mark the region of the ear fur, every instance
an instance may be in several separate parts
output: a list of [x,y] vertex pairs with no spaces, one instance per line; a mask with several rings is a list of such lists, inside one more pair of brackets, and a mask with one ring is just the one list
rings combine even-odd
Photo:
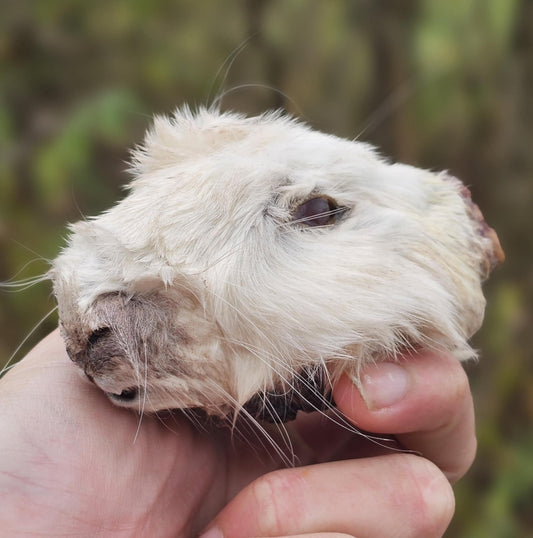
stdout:
[[143,144],[135,149],[132,153],[132,160],[130,170],[136,179],[145,175],[179,164],[188,159],[211,153],[231,140],[237,140],[245,136],[249,131],[250,119],[235,113],[221,113],[212,109],[201,108],[195,113],[188,107],[177,108],[172,116],[156,115],[152,127],[147,131]]

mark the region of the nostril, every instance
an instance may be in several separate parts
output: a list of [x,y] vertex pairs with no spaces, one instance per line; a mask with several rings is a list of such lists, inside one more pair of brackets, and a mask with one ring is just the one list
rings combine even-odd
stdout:
[[125,354],[124,350],[115,333],[110,327],[102,327],[92,332],[87,339],[86,344],[86,361],[91,365],[92,370],[96,364],[97,369],[109,360],[113,358],[123,357]]
[[102,327],[92,332],[88,339],[88,346],[89,348],[93,347],[101,340],[111,335],[111,329],[108,327]]
[[135,387],[131,387],[123,390],[120,394],[114,393],[106,393],[110,398],[118,402],[130,402],[134,401],[137,397],[139,390]]

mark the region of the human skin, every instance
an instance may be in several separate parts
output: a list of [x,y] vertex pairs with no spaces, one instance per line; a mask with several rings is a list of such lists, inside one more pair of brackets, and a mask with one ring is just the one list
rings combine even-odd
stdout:
[[468,381],[461,365],[450,355],[425,352],[403,358],[397,363],[382,363],[363,370],[361,393],[346,376],[333,389],[338,409],[355,425],[369,432],[394,434],[402,450],[385,450],[382,442],[370,442],[317,414],[303,415],[287,426],[298,461],[297,467],[286,468],[261,436],[245,439],[228,428],[198,428],[178,412],[159,417],[139,415],[113,406],[99,390],[84,379],[67,357],[57,331],[48,336],[0,381],[0,529],[4,536],[87,536],[192,537],[206,531],[211,538],[233,538],[277,536],[437,537],[443,534],[453,514],[454,501],[450,483],[460,478],[471,465],[476,449],[473,406]]

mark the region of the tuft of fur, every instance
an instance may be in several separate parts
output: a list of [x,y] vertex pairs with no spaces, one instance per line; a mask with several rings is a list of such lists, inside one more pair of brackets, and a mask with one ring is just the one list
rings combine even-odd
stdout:
[[[170,117],[157,117],[142,146],[132,153],[133,178],[128,196],[103,215],[72,225],[68,245],[54,262],[51,274],[59,307],[61,329],[70,355],[90,378],[119,404],[151,411],[169,408],[201,408],[214,415],[229,416],[259,394],[288,392],[303,371],[326,371],[332,380],[345,371],[356,378],[362,364],[396,355],[407,348],[447,349],[463,360],[476,356],[467,340],[481,325],[485,303],[480,284],[487,275],[487,261],[502,257],[499,246],[460,182],[445,173],[437,173],[383,160],[369,145],[324,134],[278,112],[251,118],[202,108],[196,114],[183,108]],[[312,227],[295,220],[295,210],[309,199],[325,196],[343,208],[343,215],[330,225]],[[138,395],[129,402],[115,397],[135,386]]]

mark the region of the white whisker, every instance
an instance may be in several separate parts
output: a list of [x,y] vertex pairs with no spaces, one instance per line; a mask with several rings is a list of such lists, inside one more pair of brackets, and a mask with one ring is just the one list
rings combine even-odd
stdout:
[[144,361],[143,359],[144,370],[143,383],[138,385],[140,390],[142,387],[142,399],[139,400],[139,417],[137,429],[133,440],[133,444],[135,444],[137,440],[140,430],[144,413],[146,407],[147,395],[147,389],[148,367],[148,360],[147,353],[146,344],[144,344],[143,349],[144,353],[143,354]]
[[50,266],[51,266],[53,262],[54,261],[41,255],[31,248],[24,244],[13,238],[10,238],[10,240],[22,248],[26,250],[32,254],[36,256],[36,259],[31,261],[40,261],[44,262]]
[[287,94],[279,89],[269,85],[261,83],[248,83],[235,86],[224,91],[213,101],[213,107],[217,108],[220,104],[220,103],[226,96],[236,92],[248,89],[257,89],[266,90],[271,92],[276,93],[283,97],[287,102],[291,103],[297,113],[302,117],[304,117],[304,114],[295,100]]
[[0,378],[7,370],[7,369],[20,350],[26,343],[37,329],[59,308],[56,306],[45,314],[29,332],[26,336],[18,346],[9,358],[4,366],[0,372]]
[[252,35],[242,41],[226,58],[217,71],[214,78],[213,85],[210,91],[207,99],[207,103],[211,103],[210,108],[216,109],[220,105],[221,97],[217,96],[212,103],[211,96],[214,88],[215,88],[217,80],[222,72],[224,70],[224,74],[220,83],[220,88],[224,87],[226,81],[230,71],[234,63],[241,53],[248,45],[254,36]]

